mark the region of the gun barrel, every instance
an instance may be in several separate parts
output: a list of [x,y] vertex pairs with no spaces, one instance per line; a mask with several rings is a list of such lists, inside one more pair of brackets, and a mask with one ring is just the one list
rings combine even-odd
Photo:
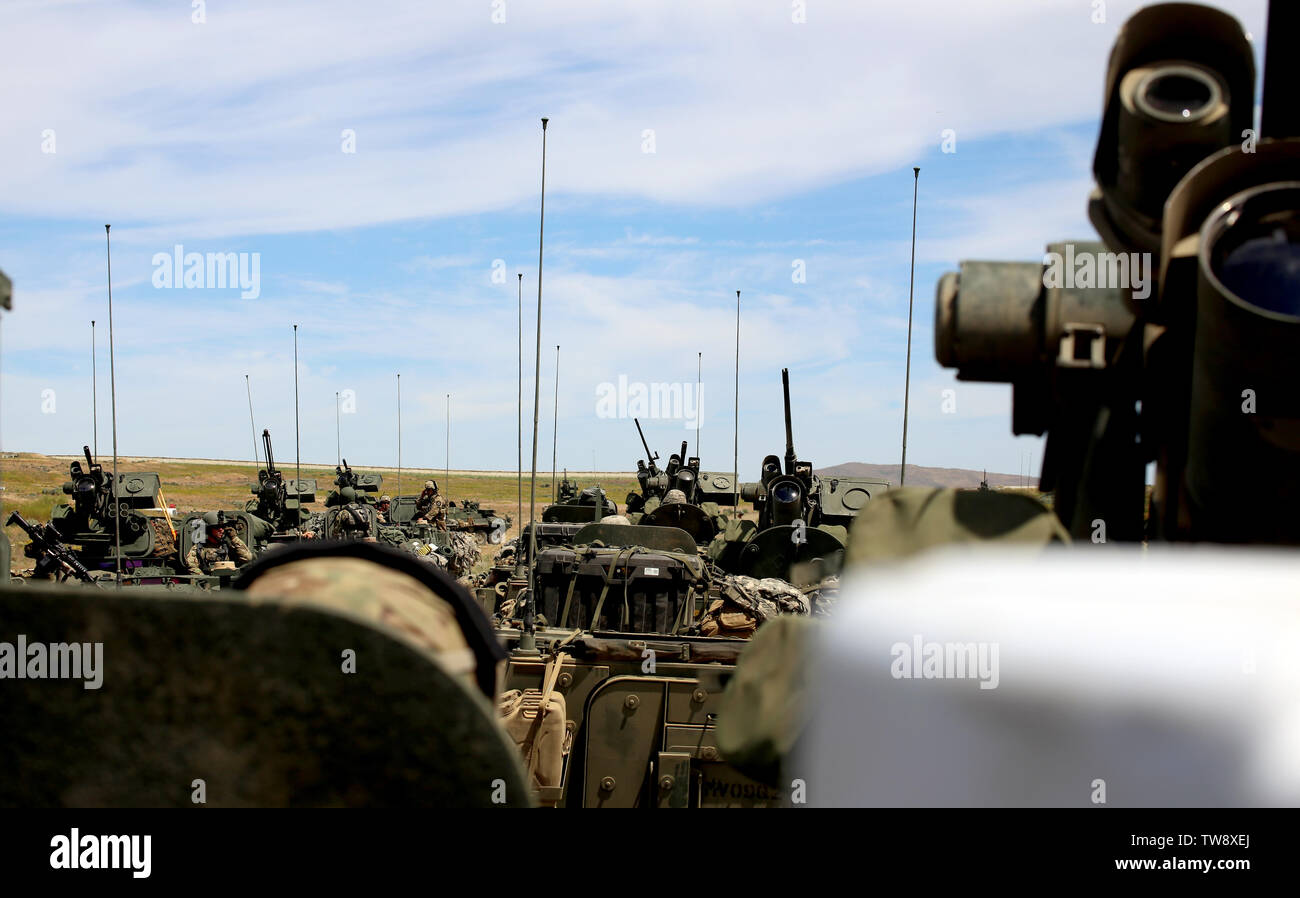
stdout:
[[634,422],[646,453],[647,464],[653,474],[656,468],[655,463],[655,457],[649,447],[638,419],[634,417]]
[[276,470],[274,462],[271,438],[268,429],[264,429],[262,436],[263,440],[268,474],[274,474]]
[[87,461],[88,471],[90,466],[93,466],[94,462],[92,456],[91,451],[89,446],[83,446],[84,455]]
[[785,464],[787,474],[792,474],[794,470],[794,464],[797,457],[794,449],[793,442],[791,416],[791,407],[788,369],[782,368],[782,375],[784,402],[784,414],[786,441]]

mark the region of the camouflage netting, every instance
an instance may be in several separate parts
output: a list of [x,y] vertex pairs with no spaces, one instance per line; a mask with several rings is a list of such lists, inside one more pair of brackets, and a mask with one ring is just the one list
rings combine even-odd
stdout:
[[450,532],[450,546],[447,552],[448,556],[447,569],[453,576],[459,578],[468,576],[481,557],[481,552],[479,544],[472,533],[466,532]]
[[833,578],[806,590],[802,590],[781,579],[773,578],[758,579],[743,575],[719,574],[720,597],[712,602],[700,621],[700,632],[706,636],[749,636],[762,624],[781,615],[808,615],[815,612],[822,613],[830,601],[828,593],[838,590],[838,581]]

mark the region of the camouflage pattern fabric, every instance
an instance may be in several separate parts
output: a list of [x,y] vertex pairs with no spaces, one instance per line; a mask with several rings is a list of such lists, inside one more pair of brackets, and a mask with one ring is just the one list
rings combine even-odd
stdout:
[[447,560],[447,570],[455,577],[460,578],[468,576],[481,557],[481,551],[478,543],[472,533],[452,532],[450,536],[450,548]]
[[447,521],[446,517],[447,503],[439,492],[431,492],[426,489],[417,500],[415,514],[416,519],[424,518],[434,524],[438,530],[447,531]]
[[205,575],[211,572],[213,565],[218,562],[231,561],[241,564],[253,561],[253,554],[239,537],[232,537],[214,546],[207,543],[193,545],[187,554],[186,565],[189,572],[196,575]]
[[436,655],[447,671],[468,685],[473,685],[475,661],[450,605],[412,577],[364,559],[323,557],[286,564],[266,571],[248,586],[246,593],[250,598],[273,600],[279,605],[290,607],[296,604],[323,605],[346,611],[363,619],[393,627]]
[[370,533],[370,525],[374,512],[370,507],[359,503],[350,503],[338,509],[331,524],[329,537],[334,539],[366,538]]
[[811,601],[804,592],[783,580],[773,578],[757,579],[743,575],[721,574],[719,582],[719,598],[713,601],[700,621],[700,633],[706,636],[722,636],[749,637],[762,624],[783,614],[808,615],[811,611]]
[[856,518],[848,540],[845,557],[846,567],[904,559],[938,546],[985,541],[1043,546],[1053,543],[1069,543],[1071,537],[1054,513],[1029,496],[995,491],[965,490],[905,487],[887,491],[869,502]]

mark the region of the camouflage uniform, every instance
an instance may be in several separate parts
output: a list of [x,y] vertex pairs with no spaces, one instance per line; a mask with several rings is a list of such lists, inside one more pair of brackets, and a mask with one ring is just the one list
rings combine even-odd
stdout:
[[349,539],[366,538],[370,536],[373,511],[370,507],[359,503],[349,503],[336,509],[330,525],[329,539]]
[[431,480],[426,482],[425,488],[417,500],[416,507],[416,519],[424,519],[433,523],[438,531],[448,531],[446,515],[447,503]]
[[186,557],[186,566],[191,574],[204,575],[210,573],[214,564],[218,562],[235,561],[238,565],[253,561],[253,555],[243,541],[234,535],[214,545],[209,542],[192,545]]

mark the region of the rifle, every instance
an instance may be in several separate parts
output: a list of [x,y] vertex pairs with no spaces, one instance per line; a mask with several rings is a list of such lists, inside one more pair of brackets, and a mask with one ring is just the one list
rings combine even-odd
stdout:
[[62,543],[57,529],[50,523],[38,526],[24,519],[18,511],[13,511],[6,522],[6,525],[17,525],[31,538],[31,544],[27,549],[28,556],[37,559],[36,569],[39,574],[44,574],[55,568],[64,572],[64,577],[73,576],[84,582],[93,582],[91,574],[70,549]]

